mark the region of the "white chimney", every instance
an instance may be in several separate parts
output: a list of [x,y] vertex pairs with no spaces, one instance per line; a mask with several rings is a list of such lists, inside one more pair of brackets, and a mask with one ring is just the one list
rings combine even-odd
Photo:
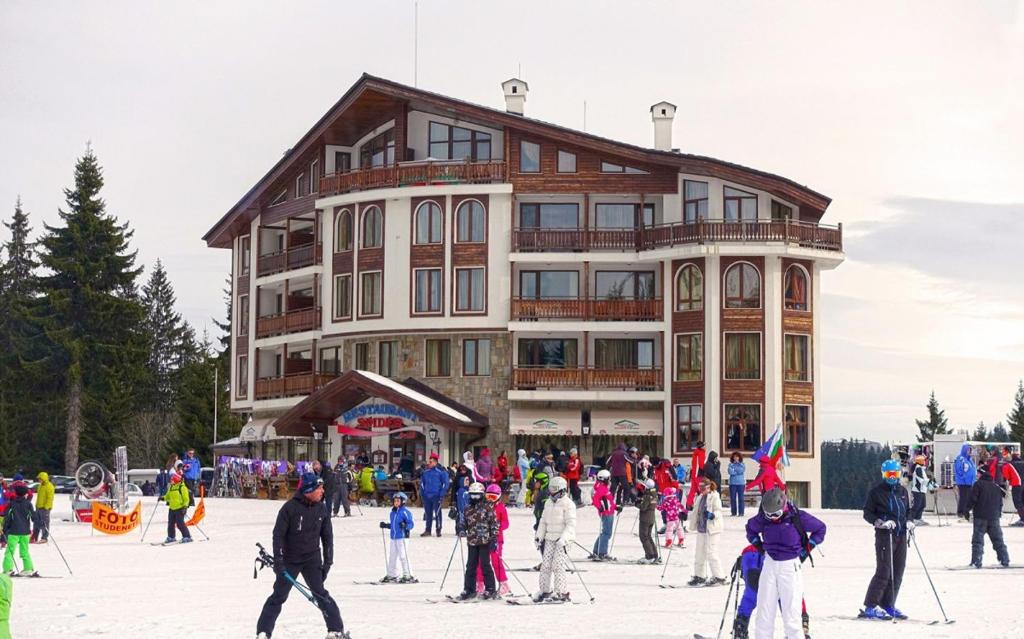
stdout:
[[651,116],[654,127],[654,149],[664,151],[672,151],[672,128],[674,117],[676,110],[676,106],[666,101],[662,101],[650,107]]
[[507,112],[520,115],[524,115],[524,107],[528,90],[527,83],[516,78],[512,78],[502,83],[506,104],[506,108]]

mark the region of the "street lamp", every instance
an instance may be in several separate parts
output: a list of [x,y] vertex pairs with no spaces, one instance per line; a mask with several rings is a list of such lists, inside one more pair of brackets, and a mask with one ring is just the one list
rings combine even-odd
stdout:
[[428,431],[428,435],[432,445],[435,448],[435,452],[438,452],[440,447],[440,441],[439,434],[437,428],[432,426]]

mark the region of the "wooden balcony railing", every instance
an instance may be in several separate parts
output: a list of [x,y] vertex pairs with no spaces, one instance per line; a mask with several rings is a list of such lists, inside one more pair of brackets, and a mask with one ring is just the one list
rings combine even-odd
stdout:
[[736,222],[720,220],[704,220],[691,223],[673,223],[644,227],[640,229],[605,229],[587,228],[555,229],[515,228],[512,232],[513,250],[527,252],[583,251],[596,250],[622,250],[639,251],[690,244],[700,244],[716,242],[780,242],[829,251],[842,251],[842,225],[832,226],[809,222],[761,220],[749,222]]
[[320,197],[346,193],[351,191],[408,186],[418,186],[439,184],[504,182],[506,173],[504,161],[490,161],[474,162],[468,161],[424,161],[406,162],[393,165],[360,169],[327,175],[320,179]]
[[257,379],[255,383],[255,398],[258,400],[308,395],[332,381],[336,376],[331,374],[305,372],[278,377],[272,377]]
[[611,369],[590,367],[568,368],[554,368],[515,366],[513,370],[513,388],[520,390],[551,389],[598,389],[657,390],[663,389],[663,376],[661,367],[637,369]]
[[322,263],[322,244],[310,244],[292,247],[288,251],[259,256],[257,266],[257,276],[263,276],[288,270],[293,270],[317,264]]
[[591,299],[575,298],[539,299],[515,297],[512,301],[512,319],[521,321],[544,320],[585,320],[608,321],[659,321],[663,315],[663,303],[660,298],[646,299]]
[[321,307],[311,307],[289,311],[287,313],[257,318],[256,329],[256,339],[291,333],[313,330],[320,325]]

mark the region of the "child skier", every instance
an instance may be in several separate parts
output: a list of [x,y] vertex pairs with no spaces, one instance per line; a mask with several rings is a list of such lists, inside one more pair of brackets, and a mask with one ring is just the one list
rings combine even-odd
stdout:
[[456,520],[456,534],[461,537],[465,537],[465,515],[466,509],[469,503],[469,496],[468,492],[471,484],[471,479],[469,475],[461,475],[461,482],[456,491],[455,496]]
[[478,566],[482,570],[485,587],[483,599],[497,598],[494,576],[491,564],[491,554],[497,550],[497,541],[499,526],[493,507],[484,497],[484,485],[475,481],[468,489],[469,503],[465,512],[466,539],[468,548],[463,591],[459,596],[459,600],[473,599],[477,596],[474,585]]
[[905,615],[895,607],[905,569],[908,537],[915,525],[909,516],[910,506],[907,491],[900,483],[900,465],[896,460],[890,459],[883,462],[881,468],[883,480],[868,492],[863,511],[863,518],[874,526],[876,569],[867,589],[864,601],[864,609],[858,614],[861,618],[889,620],[895,617],[906,619]]
[[33,577],[37,575],[29,550],[31,527],[34,515],[34,510],[28,495],[28,487],[24,482],[20,481],[14,484],[14,491],[15,497],[11,500],[3,522],[2,528],[7,540],[7,546],[3,561],[3,572],[9,575],[15,575],[13,555],[18,551],[23,564],[23,570],[17,575]]
[[682,524],[680,519],[682,507],[677,496],[676,488],[670,487],[664,490],[662,503],[656,508],[664,514],[666,522],[665,535],[665,547],[668,548],[672,547],[673,536],[677,536],[677,545],[683,547],[685,537]]
[[916,455],[910,474],[911,491],[912,499],[911,513],[909,519],[913,521],[916,525],[927,525],[922,519],[926,503],[926,496],[929,481],[926,469],[926,459],[924,455]]
[[[504,538],[503,533],[509,526],[509,516],[505,505],[501,500],[502,491],[499,485],[493,483],[487,486],[485,493],[486,500],[492,504],[498,523],[497,542],[495,551],[491,553],[490,559],[499,588],[499,595],[507,595],[511,593],[507,580],[507,575],[503,564],[502,553]],[[485,589],[482,565],[477,570],[476,586],[478,594],[484,593]]]
[[656,545],[652,534],[654,528],[659,497],[655,481],[650,479],[637,486],[641,496],[636,502],[636,506],[639,510],[639,536],[645,555],[644,562],[655,564],[660,562]]
[[[749,620],[756,608],[759,579],[764,561],[764,550],[749,544],[742,552],[738,562],[738,566],[734,566],[733,571],[739,569],[744,583],[744,591],[737,610],[733,628],[732,639],[748,639],[748,632]],[[809,617],[806,607],[806,603],[802,601],[802,626],[805,639],[810,639],[809,626]]]
[[[532,598],[536,603],[550,598],[556,601],[569,601],[569,595],[566,582],[566,547],[575,540],[576,514],[576,505],[566,498],[567,484],[564,478],[556,477],[549,482],[549,503],[544,510],[535,535],[535,544],[543,555],[539,580],[539,590]],[[552,576],[554,580],[554,591],[552,591]],[[606,476],[605,486],[606,490],[608,479]]]
[[[718,554],[718,543],[723,527],[721,516],[722,510],[721,499],[712,480],[705,478],[700,481],[699,489],[700,493],[695,502],[694,510],[688,520],[690,532],[698,532],[695,554],[694,575],[688,585],[692,587],[705,585],[710,586],[723,585],[725,581]],[[708,565],[710,564],[711,580],[706,579]]]
[[799,560],[825,539],[826,527],[824,523],[807,513],[790,507],[783,492],[776,488],[767,492],[762,498],[760,512],[748,521],[746,528],[747,538],[750,543],[765,550],[766,554],[758,586],[756,634],[757,639],[769,639],[773,638],[776,613],[781,608],[785,636],[789,639],[796,639],[802,635],[801,618],[803,587]]
[[[417,583],[412,574],[407,551],[406,540],[414,526],[414,520],[411,512],[405,505],[408,499],[407,495],[403,492],[396,492],[392,498],[392,508],[390,512],[388,522],[380,522],[380,528],[390,530],[390,546],[388,560],[387,575],[381,579],[381,583]],[[402,565],[402,574],[399,578],[398,569],[399,558]]]
[[189,543],[193,541],[185,522],[185,516],[189,502],[189,491],[182,479],[182,475],[174,472],[171,476],[171,485],[167,492],[162,498],[168,505],[168,514],[167,535],[164,544],[175,543],[176,528],[182,535],[181,543]]
[[1004,493],[995,482],[991,473],[984,469],[979,469],[978,481],[973,485],[968,506],[973,512],[973,531],[971,547],[971,565],[977,568],[982,568],[984,537],[987,532],[1000,564],[1004,567],[1010,566],[1010,561],[1000,525]]
[[615,560],[608,556],[609,545],[611,540],[616,513],[621,511],[621,506],[616,506],[615,499],[610,490],[611,473],[603,468],[598,474],[593,493],[592,502],[597,511],[601,521],[601,529],[599,535],[594,543],[590,559],[600,561]]

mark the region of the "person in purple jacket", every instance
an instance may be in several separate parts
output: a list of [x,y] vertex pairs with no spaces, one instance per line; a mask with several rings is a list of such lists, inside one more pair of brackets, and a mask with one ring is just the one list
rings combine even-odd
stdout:
[[766,553],[757,589],[756,624],[756,639],[769,639],[774,636],[776,610],[781,609],[785,639],[803,639],[802,617],[803,586],[801,572],[801,558],[808,556],[814,547],[824,541],[826,526],[822,521],[788,503],[785,494],[776,487],[763,495],[759,513],[747,522],[746,531],[748,541]]

